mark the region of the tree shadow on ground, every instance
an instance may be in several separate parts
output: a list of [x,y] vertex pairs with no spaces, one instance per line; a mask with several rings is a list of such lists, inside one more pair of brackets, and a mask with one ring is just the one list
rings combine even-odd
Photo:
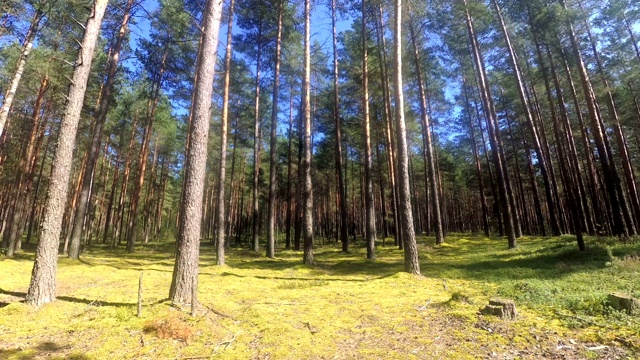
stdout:
[[[99,300],[100,299],[89,299],[67,296],[57,296],[55,300],[61,301],[84,304],[89,305],[104,306],[117,307],[126,307],[137,306],[137,303],[112,302]],[[25,302],[26,293],[22,292],[17,292],[5,290],[0,287],[0,294],[12,296],[21,300],[15,302]],[[150,304],[144,304],[145,306],[152,305],[156,305],[164,302],[169,299],[164,299],[158,300]],[[9,305],[4,303],[0,302],[0,304],[5,304],[4,306]]]
[[26,348],[0,349],[0,359],[17,359],[22,360],[46,358],[52,358],[70,360],[89,360],[91,358],[81,353],[67,353],[72,351],[72,345],[61,345],[55,342],[49,341],[43,341],[34,346],[35,347]]

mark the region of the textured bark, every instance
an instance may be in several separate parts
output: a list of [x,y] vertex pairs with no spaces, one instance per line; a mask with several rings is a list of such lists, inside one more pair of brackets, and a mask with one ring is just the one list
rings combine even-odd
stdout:
[[180,215],[177,244],[176,258],[169,295],[170,300],[176,303],[188,303],[196,300],[191,296],[197,292],[197,283],[192,279],[197,278],[203,192],[204,188],[211,103],[213,82],[220,21],[222,10],[222,1],[214,0],[207,0],[203,17],[203,32],[199,51],[197,72],[194,90],[194,103],[192,107],[192,119],[190,131],[190,142],[187,155],[188,159],[188,165],[185,169],[185,189],[183,211]]
[[309,265],[314,264],[313,247],[313,235],[314,237],[313,216],[312,171],[311,167],[312,155],[311,142],[312,126],[310,97],[311,83],[311,63],[310,59],[311,47],[311,42],[310,38],[311,30],[310,0],[305,0],[304,3],[305,8],[304,13],[305,22],[304,55],[303,99],[303,112],[304,132],[303,137],[304,153],[302,158],[301,167],[303,178],[303,189],[302,193],[303,211],[303,216],[302,233],[304,240],[303,263]]
[[65,114],[62,120],[53,162],[42,227],[30,284],[26,297],[27,304],[39,306],[55,300],[57,253],[62,222],[67,195],[69,178],[71,169],[74,144],[86,89],[96,44],[99,34],[102,21],[108,2],[107,0],[95,0],[92,13],[86,25],[85,30],[68,97],[68,101]]
[[366,21],[366,0],[361,0],[362,20],[362,49],[363,53],[362,62],[362,101],[363,117],[364,139],[364,175],[365,219],[365,239],[367,250],[367,258],[374,261],[376,257],[375,250],[376,231],[374,201],[374,194],[371,176],[372,165],[371,136],[368,77],[368,41]]
[[227,145],[230,81],[231,64],[232,54],[232,34],[235,0],[230,0],[228,12],[228,18],[225,60],[224,91],[223,98],[223,104],[221,118],[221,132],[220,159],[217,198],[217,214],[216,253],[216,265],[225,265],[225,232],[226,228],[225,191],[226,169]]
[[114,86],[116,72],[118,68],[118,64],[123,41],[128,30],[128,25],[130,17],[130,11],[133,5],[134,0],[128,0],[124,10],[123,18],[121,22],[119,31],[116,37],[116,41],[112,49],[106,80],[99,101],[99,107],[95,117],[95,125],[88,153],[87,165],[84,170],[81,192],[79,196],[73,223],[68,256],[72,259],[78,259],[80,255],[80,249],[84,220],[86,216],[91,194],[91,186],[93,179],[94,170],[100,150],[104,125],[109,108],[111,94]]
[[270,163],[269,197],[268,210],[268,232],[266,254],[268,258],[275,258],[275,247],[277,235],[276,228],[276,190],[277,186],[276,182],[277,164],[277,137],[278,115],[278,102],[280,86],[280,66],[281,50],[282,28],[283,8],[284,4],[281,0],[278,5],[278,21],[276,41],[276,47],[273,91],[271,120]]
[[[431,193],[431,199],[427,198],[427,203],[431,203],[436,245],[440,245],[444,243],[444,238],[441,208],[436,176],[436,171],[434,159],[434,155],[433,142],[431,134],[431,124],[427,108],[427,98],[425,92],[425,85],[423,80],[420,56],[416,41],[416,36],[412,20],[409,23],[410,35],[413,51],[416,74],[420,99],[421,120],[423,141],[423,156],[428,175],[425,179],[425,192]],[[425,220],[429,223],[429,217]]]
[[396,110],[397,161],[398,169],[400,221],[402,232],[404,255],[404,268],[406,272],[418,275],[420,274],[420,267],[414,229],[411,201],[410,186],[410,182],[408,170],[409,164],[409,158],[407,146],[406,129],[404,113],[404,102],[402,72],[402,0],[395,0],[394,29],[394,87]]
[[252,205],[252,247],[254,252],[259,252],[259,223],[260,219],[259,214],[259,180],[260,158],[260,133],[261,129],[260,122],[260,94],[261,58],[263,42],[262,35],[263,27],[261,18],[259,26],[257,37],[256,79],[255,84],[254,127],[253,160]]

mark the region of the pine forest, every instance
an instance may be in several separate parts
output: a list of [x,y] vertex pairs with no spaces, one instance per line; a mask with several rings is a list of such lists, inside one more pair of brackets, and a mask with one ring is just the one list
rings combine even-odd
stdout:
[[0,359],[632,359],[640,357],[640,78],[640,2],[631,0],[61,0],[1,0],[0,9]]

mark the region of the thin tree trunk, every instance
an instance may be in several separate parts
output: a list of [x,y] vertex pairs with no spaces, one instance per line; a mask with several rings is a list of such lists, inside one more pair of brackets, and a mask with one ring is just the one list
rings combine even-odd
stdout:
[[362,62],[362,100],[363,116],[364,138],[364,191],[363,195],[365,199],[365,239],[367,250],[367,258],[374,261],[376,257],[375,251],[376,229],[375,219],[374,198],[371,170],[372,166],[371,139],[369,96],[368,73],[368,41],[366,21],[366,0],[361,0],[362,22],[362,49],[363,53]]
[[506,168],[504,161],[501,144],[498,137],[500,129],[497,127],[496,114],[487,80],[484,62],[479,47],[466,0],[463,0],[466,12],[466,21],[469,34],[474,61],[476,65],[478,78],[477,78],[488,127],[489,139],[491,146],[493,160],[496,172],[497,183],[506,235],[508,240],[508,248],[516,248],[516,234],[514,220],[512,212],[515,210],[511,204],[509,190]]
[[[580,49],[572,23],[569,19],[566,26],[580,77],[588,109],[591,127],[604,177],[604,182],[608,193],[611,206],[613,221],[612,227],[614,235],[623,236],[628,236],[629,232],[624,217],[622,207],[622,203],[617,189],[620,185],[620,180],[614,165],[611,161],[610,153],[606,145],[607,141],[607,135],[603,127],[595,95]],[[559,0],[560,5],[566,10],[567,6],[564,0]]]
[[253,171],[252,194],[252,248],[254,252],[259,252],[259,246],[259,179],[260,157],[260,130],[260,80],[262,45],[262,18],[259,24],[257,43],[258,42],[256,66],[255,97],[255,104],[254,109],[255,113],[254,122],[254,139],[253,154],[254,158]]
[[271,122],[270,165],[269,200],[268,207],[268,232],[266,256],[270,258],[275,258],[275,248],[277,235],[276,228],[276,192],[277,186],[276,182],[277,164],[277,137],[278,115],[278,102],[280,86],[280,67],[283,11],[284,4],[281,0],[278,5],[278,24],[277,29],[275,63],[273,92]]
[[46,6],[46,0],[40,1],[40,3],[31,21],[25,37],[11,82],[4,96],[4,101],[0,110],[0,136],[2,135],[10,113],[14,98],[23,75],[26,63],[32,49],[35,38],[39,29],[38,28],[41,21],[44,16],[43,7]]
[[312,173],[311,165],[312,159],[312,143],[311,139],[312,129],[311,106],[310,100],[311,82],[311,41],[310,37],[311,31],[310,27],[311,25],[310,0],[305,0],[304,3],[305,8],[304,13],[305,23],[304,58],[303,97],[304,145],[304,155],[302,159],[301,165],[303,176],[303,190],[302,194],[303,204],[303,230],[304,246],[303,263],[309,265],[314,264],[313,247],[313,238],[314,234],[313,221],[313,214]]
[[344,176],[342,158],[342,134],[339,104],[339,81],[338,58],[338,53],[336,27],[336,14],[337,0],[332,0],[331,6],[332,16],[332,29],[333,51],[333,83],[334,117],[336,153],[335,155],[336,171],[338,183],[338,197],[340,216],[340,239],[342,243],[342,251],[347,253],[349,249],[348,236],[348,210]]
[[414,60],[420,100],[421,122],[422,128],[424,159],[429,181],[425,181],[425,192],[429,193],[430,186],[431,199],[427,199],[427,203],[430,200],[432,207],[432,218],[434,226],[436,246],[444,244],[444,236],[440,200],[437,189],[436,168],[435,168],[433,144],[431,133],[431,125],[427,108],[427,99],[425,93],[425,86],[423,81],[421,63],[419,51],[416,42],[416,36],[413,24],[413,21],[409,21],[410,36],[413,50]]
[[400,213],[404,251],[404,268],[406,272],[418,275],[420,274],[420,267],[413,223],[411,201],[409,172],[408,174],[409,159],[406,134],[406,128],[404,114],[404,104],[402,70],[402,37],[401,33],[402,27],[402,0],[395,0],[394,32],[394,91],[395,95],[397,150],[398,174],[400,201],[399,200]]
[[227,153],[228,116],[229,110],[230,80],[232,52],[232,35],[235,1],[230,0],[229,4],[228,13],[227,38],[225,58],[224,92],[223,97],[223,105],[221,117],[221,133],[220,156],[217,207],[217,217],[216,252],[216,265],[225,265],[225,245],[226,215],[225,204],[226,200],[225,195],[226,161]]

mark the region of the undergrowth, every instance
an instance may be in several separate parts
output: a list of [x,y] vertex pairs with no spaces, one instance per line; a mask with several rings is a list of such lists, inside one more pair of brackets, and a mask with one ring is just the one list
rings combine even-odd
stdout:
[[[36,310],[23,303],[33,263],[33,252],[28,251],[13,259],[0,258],[0,359],[47,358],[106,359],[184,359],[188,358],[261,359],[387,358],[408,359],[520,358],[525,359],[554,358],[578,359],[640,356],[640,319],[608,308],[606,294],[616,291],[640,297],[640,243],[600,238],[588,238],[589,251],[579,253],[573,237],[521,238],[517,250],[506,250],[506,240],[451,233],[443,246],[435,246],[433,238],[419,237],[422,277],[403,273],[402,254],[388,239],[386,248],[377,243],[377,261],[366,261],[363,243],[352,244],[350,253],[341,253],[339,244],[328,243],[315,249],[316,266],[301,266],[301,252],[280,250],[274,260],[240,247],[229,250],[226,267],[215,267],[214,247],[202,242],[198,298],[200,303],[196,316],[166,301],[171,278],[175,243],[157,243],[139,247],[134,255],[94,244],[78,262],[60,256],[58,272],[58,301]],[[517,303],[519,318],[511,322],[478,314],[491,297],[511,298]],[[143,271],[143,317],[136,317],[138,277]]]

